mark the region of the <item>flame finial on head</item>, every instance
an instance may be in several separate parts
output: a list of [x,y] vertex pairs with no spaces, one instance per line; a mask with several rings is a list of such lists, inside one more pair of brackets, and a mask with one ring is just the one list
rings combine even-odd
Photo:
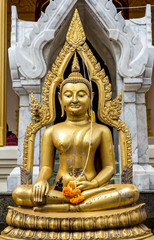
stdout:
[[72,65],[72,70],[71,68],[72,72],[80,72],[80,68],[77,56],[76,51],[75,53]]
[[82,74],[80,72],[80,67],[78,59],[76,52],[75,52],[73,60],[71,70],[71,74],[67,77],[70,78],[77,78],[75,79],[79,78],[81,78],[79,79],[83,78]]
[[63,80],[60,86],[60,93],[62,93],[62,89],[65,84],[68,83],[82,83],[86,84],[87,88],[88,87],[90,95],[91,96],[92,87],[89,81],[85,78],[84,78],[80,72],[80,67],[76,52],[75,52],[72,65],[71,72],[68,77],[68,78]]

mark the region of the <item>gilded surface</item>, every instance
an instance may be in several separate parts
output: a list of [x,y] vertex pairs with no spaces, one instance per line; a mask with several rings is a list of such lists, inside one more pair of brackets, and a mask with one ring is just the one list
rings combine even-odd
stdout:
[[77,47],[81,45],[85,42],[86,38],[83,28],[82,24],[78,15],[78,13],[77,9],[76,9],[74,14],[69,28],[66,36],[66,41],[71,45],[75,47]]
[[107,239],[105,240],[114,239],[132,239],[136,240],[143,239],[153,239],[151,231],[144,225],[142,223],[141,225],[135,226],[131,228],[118,229],[112,230],[107,230],[80,232],[52,232],[42,231],[22,230],[19,228],[7,227],[2,233],[1,239],[21,239],[21,240],[26,238],[27,239],[38,239],[42,240],[43,239],[49,240],[47,239],[55,240],[53,239],[59,240],[63,239],[64,240],[80,240],[91,239],[102,240]]
[[38,229],[52,231],[83,231],[93,230],[108,229],[122,228],[134,226],[142,223],[146,218],[145,204],[141,204],[136,206],[114,210],[110,210],[94,212],[78,213],[80,212],[73,213],[69,213],[69,218],[68,217],[68,213],[63,212],[63,216],[61,219],[61,213],[52,213],[48,212],[44,213],[35,212],[32,210],[23,209],[19,208],[14,208],[10,207],[7,216],[6,220],[8,225],[13,227],[26,229],[28,225],[32,229]]

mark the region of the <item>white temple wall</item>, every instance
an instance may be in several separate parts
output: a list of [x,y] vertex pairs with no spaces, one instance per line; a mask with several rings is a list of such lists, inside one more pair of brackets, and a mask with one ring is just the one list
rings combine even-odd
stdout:
[[8,63],[7,80],[7,122],[9,127],[9,131],[11,131],[15,134],[17,134],[17,116],[16,111],[18,111],[19,107],[18,101],[18,97],[16,93],[14,91],[12,87],[12,82],[10,74],[9,65]]
[[15,146],[5,146],[0,148],[0,192],[6,192],[8,191],[7,182],[7,178],[12,171],[17,167],[17,157],[18,153],[17,148],[19,147]]

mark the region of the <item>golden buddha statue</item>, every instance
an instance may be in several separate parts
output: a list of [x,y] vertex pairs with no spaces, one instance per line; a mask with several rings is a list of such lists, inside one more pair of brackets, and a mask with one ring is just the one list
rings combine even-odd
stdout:
[[[77,10],[76,10],[69,28],[66,39],[67,40],[63,48],[52,67],[52,71],[49,71],[45,82],[44,94],[43,99],[44,105],[40,104],[35,98],[33,94],[31,96],[31,108],[32,116],[36,123],[31,123],[27,128],[25,135],[22,175],[22,185],[15,188],[12,194],[13,199],[19,207],[15,208],[10,207],[6,219],[9,226],[2,233],[0,239],[70,239],[74,240],[93,239],[154,239],[150,230],[142,224],[146,218],[146,214],[144,204],[136,205],[131,205],[139,199],[139,190],[131,182],[132,165],[131,142],[131,137],[128,129],[126,125],[119,117],[121,113],[122,101],[121,92],[116,99],[111,100],[111,85],[105,71],[101,69],[100,65],[85,42],[86,38],[84,32]],[[92,106],[93,95],[91,80],[97,84],[99,96],[98,105],[98,116],[101,121],[119,130],[121,146],[122,184],[108,184],[114,174],[115,170],[115,162],[112,135],[108,127],[93,121]],[[62,111],[62,117],[66,112],[66,121],[48,127],[44,132],[42,141],[41,158],[41,169],[37,181],[32,185],[33,158],[35,137],[36,132],[42,127],[51,124],[55,118],[55,96],[57,87],[59,87],[58,95]],[[48,181],[52,175],[56,150],[58,150],[60,165],[54,185],[49,185]],[[79,55],[87,68],[89,72],[89,81],[80,73],[80,66],[78,61],[77,54]],[[65,69],[73,56],[72,72],[67,79],[63,79]],[[100,162],[99,163],[99,171],[96,166],[96,162]]]
[[[88,80],[82,77],[82,76],[79,72],[79,65],[76,64],[73,68],[73,72],[61,84],[59,95],[59,100],[61,104],[62,112],[66,111],[66,120],[63,122],[52,126],[46,129],[43,136],[42,143],[41,168],[37,181],[32,185],[22,185],[16,188],[12,193],[13,199],[17,205],[29,207],[39,206],[34,208],[35,211],[94,211],[98,210],[111,209],[124,206],[129,205],[137,201],[139,197],[139,191],[134,185],[130,184],[121,185],[119,184],[103,186],[110,180],[114,173],[115,169],[115,163],[113,146],[111,133],[108,127],[93,122],[92,125],[87,119],[87,113],[90,113],[93,94],[91,86]],[[66,197],[61,191],[54,190],[56,183],[62,176],[63,187],[67,186],[69,182],[75,182],[77,188],[81,190],[84,197],[84,201],[77,205],[71,204],[68,197]],[[55,153],[57,148],[59,154],[60,164],[55,183],[53,186],[49,186],[48,180],[51,178],[53,170]],[[102,166],[102,170],[97,174],[95,168],[95,158],[96,150],[100,157],[100,165]],[[77,63],[77,58],[75,54],[74,60],[74,64]]]

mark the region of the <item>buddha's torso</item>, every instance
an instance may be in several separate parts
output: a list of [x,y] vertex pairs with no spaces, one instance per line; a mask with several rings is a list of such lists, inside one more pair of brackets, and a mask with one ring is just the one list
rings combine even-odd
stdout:
[[[100,124],[93,123],[92,128],[92,139],[91,136],[91,127],[90,123],[81,126],[77,126],[73,125],[64,122],[53,126],[52,137],[53,143],[59,154],[60,165],[56,180],[57,182],[62,176],[64,185],[80,176],[85,166],[87,159],[89,148],[90,147],[88,162],[83,175],[80,179],[89,180],[93,179],[96,175],[95,167],[94,165],[95,153],[100,144],[101,138]],[[91,141],[91,145],[89,145],[90,143]]]

